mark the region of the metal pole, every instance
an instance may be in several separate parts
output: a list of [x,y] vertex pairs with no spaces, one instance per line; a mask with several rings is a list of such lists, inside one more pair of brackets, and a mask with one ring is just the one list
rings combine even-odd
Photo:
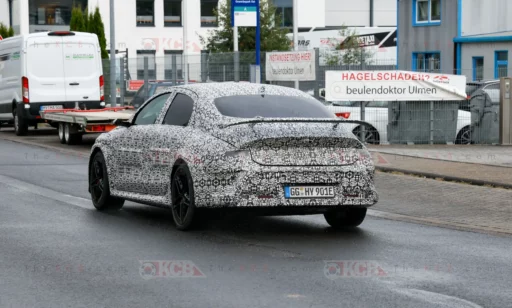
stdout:
[[235,77],[234,75],[235,82],[239,82],[240,81],[239,72],[239,53],[238,44],[239,46],[238,39],[238,28],[236,25],[233,30],[234,32],[234,39],[233,37],[234,45],[234,71]]
[[9,4],[9,26],[12,27],[13,25],[12,10],[12,6],[13,0],[8,0]]
[[370,13],[369,18],[370,16],[370,25],[368,26],[373,27],[374,25],[374,0],[369,0],[369,5]]
[[124,106],[125,85],[125,67],[124,62],[125,60],[122,56],[119,60],[120,64],[120,102],[121,106]]
[[430,103],[430,129],[429,140],[429,144],[434,144],[434,103],[432,100]]
[[[294,50],[297,51],[298,51],[298,0],[293,0],[293,34]],[[299,81],[297,80],[295,80],[295,89],[299,89]]]
[[144,82],[144,101],[146,101],[149,97],[149,74],[148,69],[149,67],[148,62],[149,64],[148,58],[146,55],[144,58],[144,76],[143,74]]
[[183,33],[183,72],[184,84],[188,84],[189,77],[188,76],[187,54],[188,30],[188,26],[187,21],[188,23],[187,12],[187,2],[189,1],[182,1],[183,15],[182,13]]
[[257,2],[258,6],[257,11],[257,19],[256,36],[255,41],[256,39],[256,64],[259,68],[260,66],[261,59],[260,52],[260,10],[260,6],[259,8],[260,1],[258,0]]
[[110,0],[110,89],[111,107],[117,107],[116,99],[117,101],[116,88],[117,90],[116,83],[116,58],[115,54],[116,50],[115,45],[115,21],[114,0]]

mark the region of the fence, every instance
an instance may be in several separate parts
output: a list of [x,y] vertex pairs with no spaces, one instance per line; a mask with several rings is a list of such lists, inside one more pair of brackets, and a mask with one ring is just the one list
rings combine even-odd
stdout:
[[[321,101],[338,116],[353,120],[362,120],[368,122],[368,126],[353,125],[352,130],[360,139],[370,144],[432,144],[436,143],[475,144],[491,144],[498,143],[499,127],[499,83],[490,86],[474,93],[472,99],[458,102],[400,102],[396,101],[378,102],[326,102],[321,98],[322,90],[325,86],[325,71],[366,70],[396,70],[395,60],[375,59],[361,63],[333,65],[318,65],[319,52],[317,51],[316,81],[299,81],[299,89],[308,93]],[[144,54],[134,58],[119,58],[116,64],[117,105],[131,105],[138,107],[149,97],[173,85],[183,83],[186,69],[188,73],[188,80],[192,83],[202,82],[251,81],[250,65],[255,63],[256,56],[254,52],[239,52],[238,56],[233,53],[205,53],[194,55],[168,54],[162,57]],[[280,82],[270,82],[265,79],[265,53],[261,53],[261,83],[274,84],[289,87],[295,87],[294,81]],[[105,92],[107,104],[111,104],[110,95],[110,62],[104,60]],[[453,74],[453,71],[441,71],[439,66],[434,63],[424,63],[419,66],[431,68],[426,71]],[[160,83],[152,83],[151,80],[163,81]],[[465,75],[470,70],[463,70]]]

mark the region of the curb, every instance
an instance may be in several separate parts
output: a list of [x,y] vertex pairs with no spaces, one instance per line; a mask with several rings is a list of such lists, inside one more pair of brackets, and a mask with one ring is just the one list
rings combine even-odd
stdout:
[[399,221],[407,223],[415,223],[423,225],[443,228],[467,232],[482,233],[487,234],[507,237],[512,235],[512,230],[505,230],[497,228],[469,225],[463,223],[457,222],[452,222],[444,221],[436,219],[429,218],[425,218],[414,216],[404,215],[387,212],[379,210],[374,210],[370,208],[367,213],[368,216],[376,218],[385,219],[396,221]]
[[473,162],[467,162],[457,161],[445,159],[439,159],[428,157],[423,157],[417,156],[410,154],[401,154],[386,152],[382,152],[378,150],[373,150],[369,149],[370,154],[371,153],[376,153],[382,155],[391,155],[396,156],[407,157],[413,159],[421,159],[434,161],[438,161],[450,163],[463,164],[479,165],[483,166],[501,168],[512,168],[512,166],[509,166],[492,164]]
[[375,166],[376,170],[386,173],[398,172],[407,175],[420,176],[431,179],[438,179],[440,178],[446,181],[451,182],[461,182],[477,186],[492,186],[493,188],[497,188],[512,189],[512,185],[510,184],[496,182],[490,181],[479,180],[467,178],[450,176],[440,174],[414,171],[397,168],[385,167],[379,166]]

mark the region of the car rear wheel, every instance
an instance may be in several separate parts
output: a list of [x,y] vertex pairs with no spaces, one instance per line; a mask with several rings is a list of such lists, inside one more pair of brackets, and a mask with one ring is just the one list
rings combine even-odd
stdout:
[[380,136],[376,129],[375,128],[366,126],[365,129],[363,136],[361,138],[362,128],[363,126],[359,125],[353,129],[353,134],[362,142],[368,144],[372,144],[376,145],[380,144]]
[[328,224],[334,228],[339,229],[356,227],[360,225],[364,220],[366,215],[367,209],[365,208],[348,208],[346,209],[333,211],[323,214]]
[[65,131],[64,133],[65,128],[64,127],[64,123],[59,123],[58,126],[58,131],[59,139],[61,144],[66,144],[67,142],[65,136]]
[[17,110],[14,110],[13,113],[14,120],[14,124],[15,134],[18,136],[24,136],[27,134],[28,130],[28,125],[24,119],[18,115],[18,114]]
[[471,144],[471,128],[468,126],[465,127],[464,126],[458,134],[456,140],[455,144]]
[[97,152],[95,155],[89,168],[89,188],[93,204],[96,209],[100,211],[117,211],[123,207],[125,200],[111,196],[110,193],[109,180],[105,160],[102,152]]
[[185,231],[194,228],[198,223],[197,211],[195,207],[195,198],[192,178],[188,166],[184,164],[178,165],[172,177],[171,185],[172,209],[173,219],[178,230]]
[[64,126],[64,134],[66,142],[69,145],[74,145],[78,144],[82,142],[82,134],[80,133],[74,132],[74,127],[72,127],[72,124],[68,123],[67,122]]

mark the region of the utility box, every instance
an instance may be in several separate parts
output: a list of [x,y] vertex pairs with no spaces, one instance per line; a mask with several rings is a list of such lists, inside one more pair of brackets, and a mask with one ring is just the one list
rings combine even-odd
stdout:
[[501,78],[500,83],[500,108],[499,112],[500,116],[499,143],[502,145],[512,145],[512,100],[511,96],[512,88],[512,80],[509,78]]
[[449,144],[454,143],[456,136],[459,102],[457,101],[440,101],[436,102],[420,101],[415,102],[401,101],[389,102],[388,109],[388,124],[387,129],[389,144]]
[[499,139],[500,121],[499,117],[500,109],[500,90],[495,88],[489,89],[480,89],[474,92],[470,98],[471,124],[471,142],[477,144],[499,144]]

